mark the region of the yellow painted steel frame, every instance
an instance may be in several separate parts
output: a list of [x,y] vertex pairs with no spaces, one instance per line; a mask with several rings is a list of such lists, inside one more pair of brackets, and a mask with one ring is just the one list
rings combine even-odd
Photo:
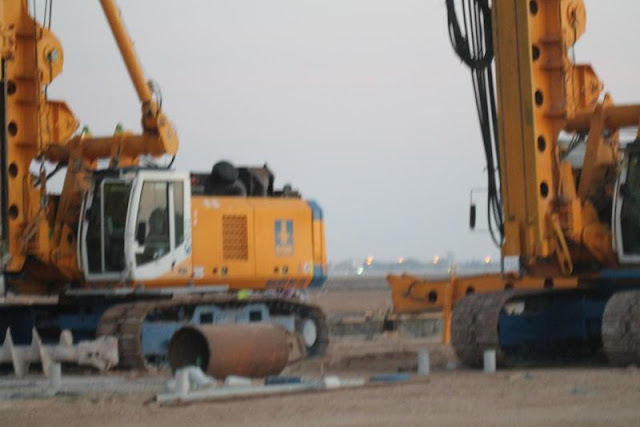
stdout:
[[[617,258],[613,248],[610,225],[598,217],[595,203],[611,203],[619,162],[617,130],[621,127],[640,125],[640,105],[615,106],[608,94],[599,102],[603,86],[589,65],[575,65],[569,56],[571,47],[585,31],[586,11],[582,0],[494,0],[492,5],[498,112],[498,127],[502,198],[506,223],[502,256],[518,256],[528,276],[498,275],[459,277],[434,281],[407,275],[387,277],[392,290],[394,314],[443,310],[445,343],[450,339],[450,317],[452,306],[469,292],[493,292],[508,289],[541,289],[550,284],[557,288],[576,287],[580,278],[592,277],[598,272],[590,269],[595,264],[617,267]],[[585,158],[581,167],[575,168],[563,158],[558,139],[562,130],[588,135]]]
[[2,80],[7,84],[6,108],[7,112],[6,147],[8,224],[7,249],[10,257],[4,269],[9,272],[21,271],[28,254],[49,264],[52,247],[49,232],[55,206],[47,203],[44,185],[40,188],[35,186],[29,168],[33,160],[41,156],[45,147],[54,142],[68,140],[77,127],[77,121],[65,103],[47,100],[43,88],[62,72],[63,54],[61,44],[52,33],[34,21],[28,12],[25,1],[3,1],[0,5],[0,38],[3,68]]
[[[45,88],[63,69],[63,49],[57,38],[33,19],[29,14],[26,0],[2,0],[0,4],[0,53],[2,61],[2,80],[6,85],[6,158],[8,231],[0,251],[3,271],[9,273],[28,272],[31,277],[43,283],[61,278],[79,281],[82,277],[76,258],[76,235],[82,196],[88,187],[88,179],[99,158],[111,158],[111,166],[137,165],[139,155],[148,154],[153,155],[176,154],[178,147],[178,138],[174,127],[156,103],[148,86],[129,37],[113,0],[101,0],[101,4],[142,104],[142,134],[136,135],[129,132],[119,132],[112,137],[94,138],[87,133],[72,137],[79,123],[64,102],[47,100]],[[34,178],[28,169],[34,160],[60,162],[67,165],[66,179],[59,200],[47,195],[44,169]]]
[[[498,135],[500,144],[501,182],[506,223],[503,251],[504,256],[519,255],[526,265],[532,265],[540,258],[550,257],[555,251],[555,233],[549,223],[558,194],[558,165],[556,161],[556,142],[567,116],[579,106],[575,91],[570,90],[576,83],[576,72],[590,83],[585,89],[585,102],[592,106],[602,87],[588,67],[576,68],[567,56],[568,49],[584,31],[584,7],[581,1],[543,0],[539,1],[499,0],[493,3],[493,21],[498,103]],[[566,21],[569,16],[574,16],[570,32]],[[578,88],[577,95],[584,92]]]
[[577,277],[541,278],[543,277],[519,276],[511,273],[506,275],[494,274],[489,274],[466,276],[459,276],[452,274],[450,278],[436,279],[428,279],[405,274],[399,276],[390,274],[387,278],[392,291],[393,314],[414,314],[432,311],[437,312],[442,312],[443,324],[443,343],[450,344],[450,328],[451,312],[454,305],[467,295],[474,293],[486,293],[507,290],[532,290],[549,288],[560,289],[575,288],[578,284]]
[[[616,259],[611,242],[610,224],[597,218],[591,199],[595,197],[611,197],[619,160],[617,127],[635,125],[640,121],[637,106],[615,107],[608,96],[598,105],[603,86],[590,66],[574,64],[570,56],[571,48],[586,30],[586,11],[582,0],[494,0],[492,8],[498,108],[498,128],[502,197],[506,222],[505,239],[502,250],[504,256],[519,256],[523,265],[532,274],[571,275],[577,263],[615,266]],[[589,134],[584,164],[575,170],[563,159],[558,140],[561,130]],[[603,129],[612,129],[611,137],[603,138]],[[575,188],[578,175],[580,186]]]
[[157,156],[166,154],[173,155],[177,153],[179,142],[176,129],[153,98],[151,89],[136,55],[133,44],[127,32],[119,11],[113,0],[100,0],[101,4],[142,106],[142,123],[143,132],[140,136],[127,132],[119,133],[113,137],[89,138],[80,136],[73,139],[49,146],[46,154],[48,158],[54,161],[68,161],[72,155],[76,155],[83,159],[92,161],[101,158],[111,158],[111,166],[126,166],[130,164],[136,164],[138,156],[145,154]]

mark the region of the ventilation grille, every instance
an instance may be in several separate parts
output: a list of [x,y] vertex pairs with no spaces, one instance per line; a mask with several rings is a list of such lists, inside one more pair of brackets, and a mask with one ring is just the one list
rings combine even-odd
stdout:
[[247,218],[245,215],[223,215],[222,221],[223,231],[223,258],[226,260],[248,260],[248,241]]

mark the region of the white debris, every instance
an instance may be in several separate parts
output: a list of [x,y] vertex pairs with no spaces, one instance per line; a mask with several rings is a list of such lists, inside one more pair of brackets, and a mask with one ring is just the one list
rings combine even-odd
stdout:
[[230,375],[225,378],[225,380],[224,385],[230,387],[244,387],[251,386],[253,381],[249,378],[240,376]]
[[169,380],[165,383],[165,391],[172,393],[185,394],[193,390],[215,387],[217,383],[215,379],[205,374],[199,367],[193,366],[189,366],[176,370],[174,377]]

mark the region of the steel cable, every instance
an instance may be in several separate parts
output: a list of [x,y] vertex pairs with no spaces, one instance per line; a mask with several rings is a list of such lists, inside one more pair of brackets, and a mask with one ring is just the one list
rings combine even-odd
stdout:
[[488,194],[488,226],[491,237],[495,244],[500,247],[504,239],[504,217],[502,203],[499,191],[499,177],[500,171],[498,137],[497,132],[497,114],[493,70],[493,39],[491,17],[491,3],[487,0],[460,0],[461,20],[456,7],[456,2],[452,0],[446,0],[449,36],[454,50],[459,57],[471,70],[473,89],[482,137],[486,163]]

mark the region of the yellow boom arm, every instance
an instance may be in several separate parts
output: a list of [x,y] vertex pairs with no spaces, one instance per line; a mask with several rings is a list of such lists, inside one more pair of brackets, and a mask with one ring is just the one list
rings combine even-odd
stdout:
[[101,4],[129,73],[142,105],[142,124],[146,137],[151,141],[147,141],[149,154],[176,154],[178,147],[178,141],[177,134],[173,126],[161,111],[156,103],[152,98],[152,92],[147,82],[135,52],[132,41],[127,33],[119,12],[113,0],[101,0]]
[[111,157],[114,165],[136,164],[138,156],[147,154],[157,156],[166,154],[173,155],[177,153],[179,143],[176,130],[154,99],[139,62],[132,42],[127,32],[119,11],[113,0],[101,0],[101,4],[142,106],[142,124],[143,132],[140,136],[126,132],[113,137],[89,138],[85,136],[75,138],[68,144],[59,144],[50,146],[46,156],[52,161],[68,161],[73,151],[76,156],[91,161],[101,158]]

